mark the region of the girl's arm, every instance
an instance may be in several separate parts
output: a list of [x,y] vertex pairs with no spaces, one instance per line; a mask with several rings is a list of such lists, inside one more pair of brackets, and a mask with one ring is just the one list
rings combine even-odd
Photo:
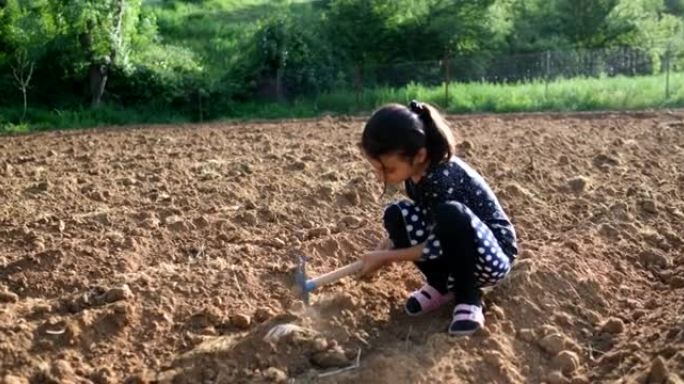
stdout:
[[378,245],[375,250],[378,251],[387,250],[391,250],[393,245],[392,246],[392,241],[387,237],[385,237]]
[[395,249],[387,251],[384,257],[387,262],[408,261],[416,261],[420,258],[422,251],[425,246],[425,243],[421,243],[414,246],[407,248],[399,249]]

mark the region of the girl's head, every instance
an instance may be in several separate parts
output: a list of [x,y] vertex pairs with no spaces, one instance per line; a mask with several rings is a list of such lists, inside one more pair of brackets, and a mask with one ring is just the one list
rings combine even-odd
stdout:
[[408,107],[398,104],[389,104],[375,111],[364,127],[361,143],[361,147],[365,155],[385,183],[394,184],[403,182],[427,166],[437,164],[449,159],[454,154],[454,137],[442,117],[436,109],[428,104],[412,101]]

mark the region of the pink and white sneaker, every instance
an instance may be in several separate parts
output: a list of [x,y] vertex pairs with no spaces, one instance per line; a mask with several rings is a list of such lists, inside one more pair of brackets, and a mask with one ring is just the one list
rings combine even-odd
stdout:
[[408,315],[413,316],[417,316],[434,310],[440,307],[449,301],[453,300],[454,296],[452,292],[448,292],[443,294],[429,284],[425,284],[422,288],[411,293],[405,304],[405,310]]
[[457,304],[454,309],[452,321],[447,332],[451,335],[458,336],[466,336],[471,335],[484,326],[484,318],[482,306],[463,304]]

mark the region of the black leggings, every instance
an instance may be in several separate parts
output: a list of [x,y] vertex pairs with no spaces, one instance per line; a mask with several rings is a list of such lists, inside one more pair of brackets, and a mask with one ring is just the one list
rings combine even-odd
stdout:
[[480,305],[481,293],[479,287],[494,284],[506,275],[510,269],[509,258],[503,252],[488,227],[477,218],[468,207],[458,202],[452,201],[441,204],[434,210],[434,225],[430,227],[426,225],[424,211],[410,201],[400,201],[386,207],[384,214],[384,225],[395,248],[405,248],[425,242],[421,257],[415,264],[425,276],[428,284],[443,293],[450,291],[454,292],[457,303]]

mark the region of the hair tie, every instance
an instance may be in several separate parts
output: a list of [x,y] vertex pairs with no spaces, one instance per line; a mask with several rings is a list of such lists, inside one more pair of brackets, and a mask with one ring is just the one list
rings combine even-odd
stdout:
[[411,100],[409,104],[409,109],[413,112],[420,115],[423,109],[422,105],[416,100]]
[[419,116],[422,121],[428,121],[429,118],[430,120],[430,111],[424,104],[419,101],[415,100],[411,100],[409,104],[409,110]]
[[429,111],[423,103],[419,102],[416,100],[412,100],[409,104],[409,108],[413,113],[417,114],[420,118],[424,118],[429,117]]

